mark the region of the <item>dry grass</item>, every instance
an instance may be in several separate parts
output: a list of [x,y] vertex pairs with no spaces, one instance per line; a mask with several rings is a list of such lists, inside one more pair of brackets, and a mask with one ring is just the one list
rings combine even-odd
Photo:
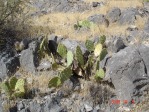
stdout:
[[49,80],[52,78],[53,74],[53,71],[52,74],[49,70],[49,72],[38,72],[38,74],[31,74],[26,72],[21,68],[20,67],[19,72],[24,75],[19,76],[21,77],[20,78],[26,79],[26,85],[27,91],[33,89],[34,88],[38,88],[39,89],[41,93],[45,93],[47,91],[48,87]]

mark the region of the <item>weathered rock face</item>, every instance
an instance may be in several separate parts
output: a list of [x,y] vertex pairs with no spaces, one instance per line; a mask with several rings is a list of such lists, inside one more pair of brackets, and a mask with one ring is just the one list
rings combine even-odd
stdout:
[[127,24],[133,24],[134,23],[136,19],[136,15],[140,15],[139,14],[136,8],[129,8],[123,11],[122,12],[118,21],[118,23],[122,25]]
[[146,32],[149,36],[149,19],[148,19],[145,24],[144,28],[145,34]]
[[113,84],[115,88],[118,99],[123,100],[121,101],[126,100],[129,102],[133,99],[137,102],[140,95],[142,95],[144,90],[148,90],[147,89],[149,86],[149,73],[148,75],[149,66],[148,62],[149,58],[148,51],[149,53],[149,47],[144,45],[141,45],[137,46],[133,45],[126,48],[113,55],[111,59],[109,59],[107,65],[106,70],[106,75],[105,80],[110,80]]
[[115,37],[108,38],[106,41],[106,45],[109,52],[115,53],[126,47],[126,46],[123,39],[121,37],[113,36]]
[[0,54],[0,79],[2,79],[6,78],[6,77],[11,75],[16,72],[17,67],[21,66],[20,65],[18,55],[16,55],[12,50],[8,50],[3,52]]
[[119,8],[115,7],[114,8],[110,10],[107,14],[107,17],[110,23],[116,22],[120,17],[121,13],[121,10]]
[[88,17],[88,20],[96,24],[101,25],[102,24],[108,27],[109,26],[109,22],[103,14],[99,14],[97,15],[98,14]]
[[21,53],[20,62],[21,67],[27,72],[31,73],[35,73],[36,71],[36,67],[38,66],[39,62],[38,55],[37,55],[39,44],[37,41],[34,41],[29,44],[29,48],[25,50],[24,49]]

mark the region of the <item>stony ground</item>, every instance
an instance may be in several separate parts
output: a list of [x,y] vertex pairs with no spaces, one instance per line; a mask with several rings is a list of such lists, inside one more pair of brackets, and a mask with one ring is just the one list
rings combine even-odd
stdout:
[[[24,12],[28,12],[30,26],[27,30],[30,36],[19,40],[15,39],[8,42],[4,48],[0,51],[0,79],[3,81],[13,75],[20,78],[24,78],[26,82],[26,93],[24,97],[11,100],[6,98],[6,94],[1,91],[0,100],[0,112],[121,112],[125,111],[132,112],[148,112],[149,110],[148,106],[149,94],[149,39],[149,2],[138,0],[131,1],[99,0],[30,0]],[[65,81],[61,88],[49,88],[48,85],[50,79],[57,75],[57,71],[52,69],[52,58],[47,55],[39,61],[38,51],[43,36],[48,37],[48,48],[55,53],[57,48],[57,44],[62,43],[70,50],[74,52],[77,46],[79,46],[84,54],[87,50],[85,43],[86,39],[92,40],[94,44],[97,44],[102,35],[106,36],[105,46],[106,46],[108,53],[102,61],[100,62],[99,67],[105,70],[105,76],[102,81],[97,81],[94,79],[94,75],[89,76],[89,80],[75,73],[69,79]],[[15,46],[16,41],[23,45],[23,49],[17,50]],[[85,25],[74,27],[75,23],[77,26],[79,22],[84,20],[88,21]]]

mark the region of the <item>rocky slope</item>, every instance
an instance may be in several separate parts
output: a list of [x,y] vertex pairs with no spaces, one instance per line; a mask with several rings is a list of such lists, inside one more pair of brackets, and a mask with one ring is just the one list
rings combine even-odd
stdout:
[[[17,40],[12,40],[12,47],[9,43],[0,51],[0,76],[1,82],[13,75],[19,78],[24,78],[26,82],[26,86],[27,92],[23,98],[18,98],[11,100],[8,99],[6,94],[2,91],[0,97],[0,112],[8,112],[6,111],[15,112],[64,112],[111,112],[120,111],[118,112],[127,111],[137,111],[148,112],[149,110],[148,106],[149,94],[149,45],[148,41],[149,33],[149,2],[142,2],[145,4],[141,7],[131,7],[123,9],[116,7],[111,8],[106,14],[97,14],[91,15],[86,19],[94,24],[99,25],[103,24],[108,28],[111,24],[115,23],[121,26],[128,25],[125,30],[129,35],[106,35],[105,47],[109,53],[105,57],[100,63],[98,67],[104,69],[105,73],[104,78],[100,81],[96,81],[93,74],[87,79],[79,74],[73,73],[71,77],[67,80],[64,83],[61,87],[55,88],[48,88],[48,82],[52,77],[57,76],[57,71],[52,69],[53,65],[53,61],[51,57],[46,56],[40,60],[39,52],[38,51],[41,45],[42,41],[42,37],[30,38],[24,39],[19,41],[19,45],[23,45],[22,49],[17,50],[15,45]],[[29,6],[35,7],[36,11],[32,12],[31,15],[33,18],[55,12],[71,12],[73,13],[78,12],[80,13],[100,7],[106,4],[106,1],[89,3],[84,0],[41,0],[43,1],[35,0],[31,0]],[[80,46],[83,54],[85,54],[87,50],[85,42],[79,41],[54,34],[50,35],[46,38],[48,38],[48,48],[54,56],[57,56],[57,47],[59,43],[61,43],[66,46],[67,49],[74,52],[77,46]],[[146,18],[145,24],[142,29],[137,27],[135,22],[137,21],[138,16],[142,18]],[[96,36],[89,38],[96,45],[102,36]],[[78,34],[82,30],[87,33],[89,29],[81,25],[80,29],[76,29]],[[88,69],[91,71],[92,68]]]

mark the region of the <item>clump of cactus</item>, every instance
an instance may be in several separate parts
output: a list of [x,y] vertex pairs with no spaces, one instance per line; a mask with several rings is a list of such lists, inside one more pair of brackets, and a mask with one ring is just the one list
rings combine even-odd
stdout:
[[83,21],[79,21],[74,25],[74,29],[77,30],[83,27],[85,28],[89,28],[94,25],[93,22],[87,21],[89,20],[85,20]]
[[17,79],[17,78],[13,76],[14,77],[12,77],[8,80],[5,81],[1,83],[0,87],[2,92],[4,92],[8,98],[21,97],[23,97],[25,94],[25,80],[23,79]]
[[[73,73],[74,73],[81,76],[82,77],[86,78],[84,79],[89,79],[90,74],[91,75],[95,75],[95,79],[98,80],[100,80],[104,78],[104,69],[100,68],[100,61],[102,61],[108,53],[104,44],[106,39],[106,37],[105,36],[101,36],[99,40],[96,45],[90,40],[86,40],[85,45],[87,49],[86,53],[83,54],[82,50],[81,50],[80,46],[77,46],[75,51],[74,53],[71,51],[67,50],[66,46],[60,43],[58,44],[57,51],[58,55],[62,58],[59,59],[64,61],[61,63],[57,63],[55,60],[52,66],[52,69],[57,71],[59,72],[58,76],[52,78],[49,82],[49,87],[57,87],[61,86],[64,82],[66,80],[70,78],[72,74]],[[54,56],[53,58],[55,58]]]

